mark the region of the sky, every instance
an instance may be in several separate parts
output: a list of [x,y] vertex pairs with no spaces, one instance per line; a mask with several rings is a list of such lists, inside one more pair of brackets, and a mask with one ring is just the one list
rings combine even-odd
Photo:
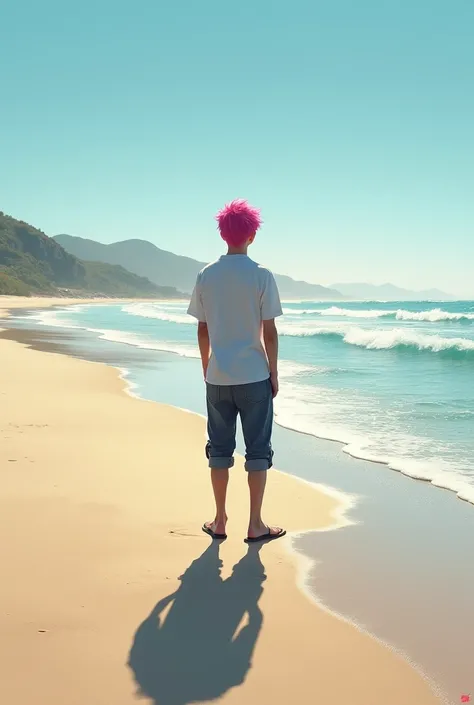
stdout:
[[344,281],[391,282],[411,288],[440,287],[457,295],[474,296],[474,0],[235,0],[140,0],[84,0],[73,4],[58,0],[0,0],[0,209],[53,235],[63,232],[108,243],[129,238],[148,239],[160,247],[205,261],[217,258],[223,249],[213,218],[220,206],[234,198],[245,198],[261,208],[264,223],[251,255],[277,272],[324,285]]

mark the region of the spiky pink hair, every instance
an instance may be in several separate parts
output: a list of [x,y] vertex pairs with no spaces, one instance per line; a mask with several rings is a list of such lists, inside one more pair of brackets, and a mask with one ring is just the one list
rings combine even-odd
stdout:
[[225,205],[223,209],[216,215],[219,230],[222,238],[229,246],[240,247],[251,237],[256,233],[261,224],[260,212],[259,209],[250,206],[246,200],[241,199],[237,199]]

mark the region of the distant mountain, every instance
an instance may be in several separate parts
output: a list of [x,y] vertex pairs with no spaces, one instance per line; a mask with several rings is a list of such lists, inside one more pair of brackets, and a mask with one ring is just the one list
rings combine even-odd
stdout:
[[[56,242],[60,243],[66,251],[82,259],[126,266],[129,270],[160,284],[175,287],[181,291],[191,293],[195,283],[197,273],[204,267],[206,263],[182,256],[160,249],[148,241],[133,239],[107,245],[91,240],[62,234],[55,237]],[[338,291],[315,284],[294,280],[288,276],[275,275],[282,299],[300,299],[315,300],[319,299],[334,300],[339,300],[345,297]]]
[[354,299],[373,300],[392,300],[397,301],[430,300],[449,300],[455,298],[447,293],[438,289],[434,289],[415,291],[399,287],[389,283],[381,285],[374,285],[366,283],[337,283],[332,286],[340,291],[343,295]]
[[69,253],[57,242],[29,224],[15,219],[0,212],[0,294],[20,295],[41,294],[59,294],[68,292],[80,295],[99,295],[125,297],[176,298],[179,294],[176,289],[158,286],[147,279],[134,274],[122,267],[96,262],[86,262]]

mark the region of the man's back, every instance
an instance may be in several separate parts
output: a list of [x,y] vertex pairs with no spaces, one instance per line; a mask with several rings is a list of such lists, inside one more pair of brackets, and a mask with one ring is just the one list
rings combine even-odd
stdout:
[[274,319],[282,313],[278,292],[274,278],[270,271],[259,265],[244,254],[227,254],[203,269],[199,275],[188,312],[202,322],[207,323],[212,352],[207,371],[207,382],[216,385],[234,385],[254,383],[267,379],[269,375],[268,361],[261,340],[262,321]]
[[228,253],[199,273],[188,310],[199,322],[197,335],[203,371],[206,382],[206,402],[208,414],[206,454],[209,464],[216,507],[215,520],[205,523],[201,529],[215,540],[227,539],[226,495],[230,469],[234,464],[234,454],[236,446],[236,421],[240,417],[245,445],[245,468],[247,472],[250,498],[250,512],[247,542],[274,540],[286,535],[285,529],[266,525],[262,520],[261,511],[268,469],[273,465],[273,451],[271,441],[273,421],[273,399],[278,393],[278,334],[274,319],[282,313],[277,287],[272,274],[247,257],[248,247],[253,243],[261,222],[259,211],[245,201],[237,199],[226,205],[216,216],[221,237],[228,245]]

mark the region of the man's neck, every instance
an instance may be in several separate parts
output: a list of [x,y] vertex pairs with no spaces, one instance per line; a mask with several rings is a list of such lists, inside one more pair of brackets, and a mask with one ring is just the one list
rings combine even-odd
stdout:
[[248,247],[240,248],[229,247],[227,253],[227,255],[247,255],[247,253]]

